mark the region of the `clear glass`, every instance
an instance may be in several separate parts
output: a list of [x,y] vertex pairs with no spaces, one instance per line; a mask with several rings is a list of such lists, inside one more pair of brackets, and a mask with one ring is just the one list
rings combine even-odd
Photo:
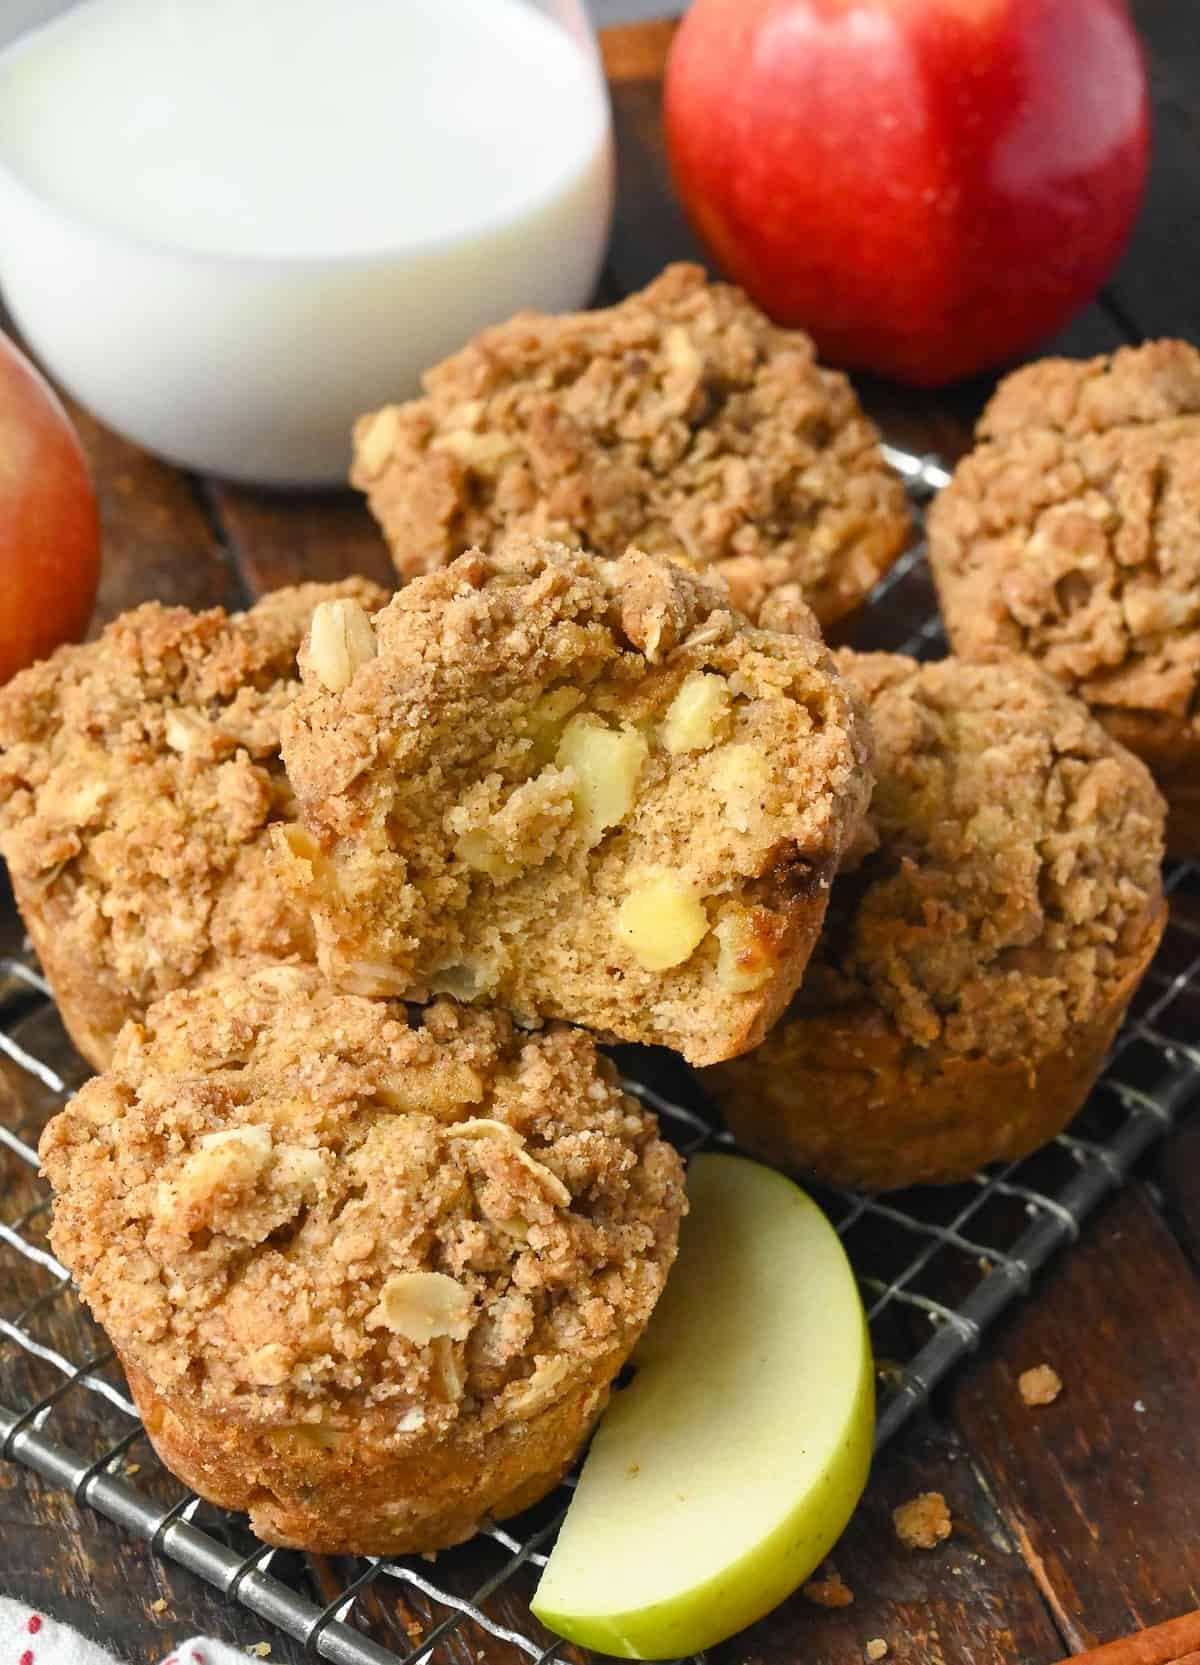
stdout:
[[[591,297],[608,244],[614,179],[611,115],[595,34],[579,0],[263,0],[86,0],[0,53],[0,283],[24,333],[58,379],[112,427],[172,460],[206,472],[279,485],[343,480],[355,416],[415,392],[421,372],[481,329],[522,309],[573,310]],[[56,0],[20,0],[27,13],[44,15]],[[222,120],[203,102],[220,95]]]

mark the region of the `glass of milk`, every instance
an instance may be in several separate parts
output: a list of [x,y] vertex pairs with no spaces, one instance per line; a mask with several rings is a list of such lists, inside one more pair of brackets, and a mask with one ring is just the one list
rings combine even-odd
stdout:
[[606,247],[614,192],[611,123],[604,77],[581,0],[85,0],[0,53],[0,283],[19,326],[54,375],[109,425],[180,464],[241,479],[279,484],[324,483],[344,479],[353,417],[376,404],[415,393],[420,373],[485,325],[521,309],[568,310],[589,300]]

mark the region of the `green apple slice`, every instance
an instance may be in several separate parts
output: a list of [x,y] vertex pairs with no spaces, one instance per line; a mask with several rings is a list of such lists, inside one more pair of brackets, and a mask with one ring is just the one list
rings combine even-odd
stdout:
[[739,1157],[701,1154],[691,1163],[688,1186],[691,1211],[684,1224],[678,1261],[635,1357],[636,1374],[602,1419],[532,1606],[540,1621],[569,1641],[625,1658],[662,1659],[697,1653],[736,1632],[774,1607],[810,1575],[840,1536],[866,1484],[874,1430],[874,1384],[870,1344],[857,1287],[837,1234],[811,1199],[785,1176]]

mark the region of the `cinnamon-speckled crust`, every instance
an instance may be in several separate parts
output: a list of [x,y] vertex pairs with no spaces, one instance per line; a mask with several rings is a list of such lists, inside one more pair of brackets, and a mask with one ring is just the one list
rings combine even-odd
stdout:
[[122,1359],[136,1405],[159,1458],[189,1488],[222,1507],[249,1514],[254,1533],[265,1542],[321,1554],[392,1555],[432,1551],[466,1541],[483,1525],[519,1514],[545,1496],[563,1478],[609,1399],[612,1381],[624,1364],[628,1349],[625,1342],[594,1360],[559,1398],[531,1419],[461,1430],[452,1444],[410,1440],[402,1453],[354,1439],[334,1449],[320,1430],[231,1427],[224,1416],[174,1408],[143,1373]]
[[767,1161],[845,1188],[881,1191],[916,1184],[949,1184],[961,1181],[991,1162],[1018,1160],[1054,1138],[1082,1107],[1097,1077],[1129,1001],[1152,958],[1166,918],[1162,900],[1147,911],[1142,949],[1102,1010],[1070,1033],[1059,1050],[1031,1062],[962,1055],[945,1057],[927,1070],[892,1024],[872,1003],[814,1015],[790,1014],[754,1053],[712,1072],[707,1084],[737,1140]]
[[725,580],[736,606],[753,619],[779,585],[797,585],[825,628],[854,610],[906,545],[910,523],[902,484],[883,461],[877,437],[844,375],[818,366],[809,337],[777,328],[734,287],[708,284],[698,267],[677,265],[615,307],[566,316],[524,314],[485,332],[426,375],[423,399],[369,413],[356,424],[353,482],[366,492],[402,576],[433,571],[474,546],[489,549],[506,530],[556,538],[616,559],[631,543]]
[[163,992],[203,977],[224,957],[312,957],[308,920],[275,880],[268,826],[291,814],[291,797],[279,757],[280,716],[296,689],[295,653],[316,604],[345,595],[374,610],[387,596],[364,579],[333,585],[304,585],[275,592],[243,615],[145,605],[116,619],[95,642],[63,648],[0,688],[0,839],[19,909],[73,1040],[92,1066],[105,1068],[120,1026]]
[[985,1162],[1021,1156],[1059,1132],[1089,1092],[1123,1012],[1155,950],[1166,918],[1160,879],[1164,807],[1144,766],[1111,739],[1085,708],[1027,660],[976,666],[952,659],[924,666],[897,656],[843,652],[838,662],[867,698],[876,737],[877,786],[857,863],[836,882],[827,927],[793,1006],[756,1052],[706,1073],[706,1081],[738,1139],[770,1159],[834,1183],[876,1189],[964,1178]]
[[433,1550],[468,1537],[482,1521],[526,1507],[561,1476],[606,1400],[610,1384],[649,1317],[673,1260],[684,1201],[681,1162],[584,1032],[557,1025],[527,1036],[504,1015],[440,999],[421,1010],[332,991],[312,967],[229,967],[202,987],[170,994],[122,1031],[110,1070],[88,1083],[44,1132],[40,1154],[56,1194],[51,1241],[118,1350],[156,1450],[185,1482],[223,1506],[247,1511],[260,1537],[317,1551],[380,1554]]
[[1088,703],[1103,723],[1151,767],[1169,803],[1168,844],[1179,855],[1200,854],[1200,352],[1182,341],[1159,341],[1088,361],[1046,360],[1021,370],[1002,383],[980,420],[978,444],[929,512],[930,556],[951,643],[961,655],[983,659],[1010,652],[1027,652]]
[[[311,645],[300,654],[304,689],[285,721],[284,756],[309,836],[282,839],[285,874],[312,907],[321,967],[341,987],[414,999],[430,988],[499,1004],[528,1018],[563,1017],[608,1038],[672,1045],[694,1062],[712,1062],[754,1045],[792,995],[826,911],[829,883],[870,795],[869,746],[860,708],[813,629],[788,635],[757,629],[729,610],[724,596],[666,559],[633,552],[614,563],[516,534],[490,556],[472,554],[403,588],[373,622],[377,648],[343,689],[325,687]],[[665,874],[697,928],[680,953],[652,967],[624,929],[629,907]],[[581,798],[587,783],[571,741],[581,726],[634,753],[628,793],[602,828],[590,831]],[[672,751],[668,716],[689,677],[713,700],[712,731]]]

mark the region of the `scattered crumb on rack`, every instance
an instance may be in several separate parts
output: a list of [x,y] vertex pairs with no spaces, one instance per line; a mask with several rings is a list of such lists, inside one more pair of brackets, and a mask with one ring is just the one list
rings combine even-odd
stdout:
[[811,1603],[826,1608],[841,1608],[851,1605],[854,1600],[854,1593],[845,1583],[834,1566],[828,1564],[822,1571],[822,1576],[812,1580],[802,1586],[801,1595]]
[[864,1650],[866,1659],[874,1663],[885,1658],[889,1650],[887,1641],[878,1637],[867,1642]]
[[920,1494],[893,1510],[893,1522],[897,1537],[904,1546],[911,1549],[932,1549],[951,1535],[952,1521],[944,1494],[934,1491]]
[[156,1614],[162,1614],[166,1609],[168,1604],[166,1599],[161,1597],[150,1603],[150,1611]]
[[269,1641],[263,1640],[248,1646],[246,1650],[248,1654],[254,1655],[260,1658],[266,1658],[271,1652],[272,1646]]
[[1026,1406],[1035,1407],[1049,1405],[1057,1399],[1062,1391],[1063,1384],[1059,1375],[1050,1365],[1043,1363],[1026,1370],[1019,1375],[1018,1384],[1021,1397]]

